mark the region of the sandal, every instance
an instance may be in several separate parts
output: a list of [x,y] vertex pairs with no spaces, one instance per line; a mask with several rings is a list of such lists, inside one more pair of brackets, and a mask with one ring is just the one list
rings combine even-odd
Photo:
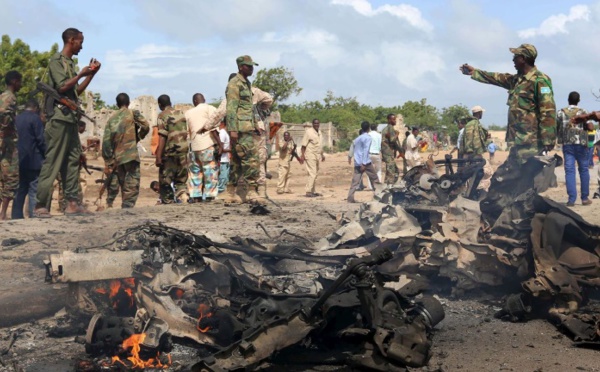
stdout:
[[33,212],[33,217],[36,218],[52,218],[52,216],[49,211],[45,208],[41,208],[39,209],[35,209]]

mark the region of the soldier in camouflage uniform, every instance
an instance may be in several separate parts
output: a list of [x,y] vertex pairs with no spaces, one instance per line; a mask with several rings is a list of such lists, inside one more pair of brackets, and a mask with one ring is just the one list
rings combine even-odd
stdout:
[[0,201],[1,205],[0,212],[0,220],[7,220],[7,209],[10,202],[14,198],[19,182],[19,161],[17,147],[17,133],[15,124],[16,110],[16,93],[20,90],[22,83],[22,77],[20,73],[16,71],[8,71],[5,76],[5,80],[7,88],[0,96]]
[[467,65],[460,66],[463,73],[470,75],[473,80],[502,87],[508,90],[509,94],[507,105],[509,106],[506,138],[506,142],[513,144],[507,162],[522,164],[529,158],[544,150],[550,151],[554,146],[556,139],[556,111],[551,80],[548,76],[535,67],[535,60],[537,56],[537,51],[533,45],[523,44],[517,48],[509,48],[514,55],[513,61],[518,74],[485,72]]
[[482,158],[482,154],[486,151],[487,147],[486,143],[487,141],[487,133],[482,126],[480,122],[484,111],[479,105],[472,108],[473,116],[467,118],[463,134],[461,138],[460,148],[462,153],[466,159]]
[[[244,203],[249,195],[253,199],[260,200],[258,194],[248,195],[248,191],[255,191],[257,186],[260,173],[259,167],[260,165],[258,151],[254,143],[253,136],[257,129],[253,111],[253,96],[251,84],[248,78],[253,72],[253,68],[256,64],[248,55],[238,57],[236,61],[239,72],[229,81],[226,91],[226,125],[230,136],[233,158],[231,163],[232,169],[230,181],[236,186],[235,192]],[[233,190],[229,187],[228,194],[231,194]]]
[[[519,195],[533,187],[533,175],[539,173],[543,167],[541,163],[532,159],[535,155],[552,150],[556,140],[556,111],[551,80],[548,76],[537,69],[534,62],[537,57],[537,50],[533,45],[523,44],[516,48],[509,48],[514,55],[513,60],[517,74],[485,72],[464,63],[460,68],[463,74],[470,75],[473,80],[499,86],[507,89],[509,94],[507,104],[509,106],[506,139],[507,143],[512,144],[508,158],[497,170],[492,177],[492,182],[487,198],[481,202],[482,212],[489,216],[488,223],[493,224],[502,211],[505,205],[510,204]],[[526,174],[532,177],[522,177]]]
[[382,161],[386,164],[385,183],[392,186],[397,180],[399,175],[399,171],[395,160],[396,158],[396,153],[402,154],[403,151],[398,140],[398,134],[394,127],[396,124],[396,115],[392,114],[388,114],[387,119],[388,124],[381,132],[382,139],[381,148]]
[[149,132],[150,128],[148,123],[138,110],[133,110],[129,109],[130,99],[126,93],[120,93],[116,98],[116,103],[119,109],[107,122],[103,138],[102,155],[105,161],[107,170],[108,168],[114,175],[108,174],[107,177],[117,178],[119,186],[121,190],[122,202],[122,208],[134,208],[139,194],[140,182],[140,159],[137,147],[137,143],[144,138]]
[[[78,190],[79,168],[81,149],[77,125],[79,119],[76,113],[56,103],[53,113],[45,128],[45,135],[47,147],[46,157],[41,170],[38,183],[37,202],[34,212],[34,217],[45,218],[50,217],[49,209],[51,198],[53,182],[60,171],[65,191],[65,197],[69,201],[64,215],[78,216],[91,213],[78,203]],[[78,103],[78,96],[83,93],[102,65],[95,59],[77,73],[72,57],[81,51],[84,38],[82,32],[71,27],[63,32],[62,37],[64,44],[62,51],[57,53],[51,57],[48,66],[49,84],[59,93]],[[78,82],[83,79],[82,84]]]
[[187,154],[189,149],[187,124],[185,116],[181,110],[173,109],[169,95],[161,95],[158,99],[158,103],[159,107],[162,112],[158,115],[157,123],[159,138],[159,143],[156,152],[156,158],[155,163],[159,170],[160,196],[162,204],[169,204],[175,201],[180,202],[185,202],[188,200],[187,189],[187,179],[188,175],[187,166]]

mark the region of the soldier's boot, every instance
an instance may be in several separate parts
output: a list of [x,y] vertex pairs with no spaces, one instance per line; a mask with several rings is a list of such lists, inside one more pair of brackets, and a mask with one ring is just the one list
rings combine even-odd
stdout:
[[260,204],[265,205],[267,201],[266,186],[265,184],[260,184],[256,185],[252,185],[250,186],[250,190],[248,194],[248,201],[254,204]]
[[222,194],[222,200],[226,203],[241,203],[241,200],[236,193],[236,186],[231,184],[228,184],[225,191]]
[[239,183],[235,189],[235,194],[238,199],[237,203],[247,203],[249,200],[249,187],[248,185],[244,183]]

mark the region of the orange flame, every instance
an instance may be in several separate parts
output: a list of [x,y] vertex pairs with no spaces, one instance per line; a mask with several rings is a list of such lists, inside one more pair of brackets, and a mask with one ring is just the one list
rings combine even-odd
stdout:
[[202,319],[212,317],[213,313],[209,311],[210,307],[204,304],[200,304],[198,308],[199,316],[196,327],[201,333],[205,333],[211,329],[211,327],[209,326],[202,328],[200,325]]
[[182,298],[184,294],[184,290],[183,290],[179,288],[177,288],[176,290],[175,288],[175,292],[174,295],[176,299],[180,299]]
[[144,333],[139,334],[135,334],[123,341],[122,346],[123,350],[129,350],[131,356],[126,359],[132,364],[129,365],[123,361],[117,356],[112,356],[112,362],[113,366],[117,361],[129,369],[161,368],[162,369],[168,368],[172,362],[170,354],[166,354],[168,359],[167,365],[162,363],[159,357],[161,353],[157,352],[156,358],[150,358],[147,360],[142,359],[139,354],[141,349],[140,345],[144,340],[146,336]]
[[112,304],[114,309],[118,308],[119,300],[115,299],[121,291],[127,294],[129,302],[129,307],[133,307],[134,303],[133,288],[135,288],[135,278],[126,278],[121,280],[111,280],[109,284],[109,290],[103,288],[99,288],[94,291],[101,294],[108,294],[109,299],[113,300]]

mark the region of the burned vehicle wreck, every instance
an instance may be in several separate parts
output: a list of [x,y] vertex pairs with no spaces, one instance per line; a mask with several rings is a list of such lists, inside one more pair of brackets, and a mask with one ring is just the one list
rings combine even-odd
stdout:
[[305,364],[329,364],[384,371],[404,370],[408,366],[423,366],[429,360],[433,327],[445,317],[440,302],[432,297],[411,299],[384,285],[397,279],[378,272],[377,267],[391,259],[393,254],[387,247],[376,247],[367,254],[349,258],[345,255],[318,255],[299,248],[302,243],[263,245],[248,239],[229,240],[219,236],[201,236],[154,223],[147,223],[129,230],[113,244],[112,250],[93,250],[52,255],[47,263],[47,279],[56,283],[70,283],[70,312],[91,317],[85,339],[86,351],[92,356],[110,356],[101,360],[103,368],[167,368],[171,362],[169,354],[175,341],[198,350],[198,360],[187,367],[193,371],[225,371],[258,369],[266,365]]

